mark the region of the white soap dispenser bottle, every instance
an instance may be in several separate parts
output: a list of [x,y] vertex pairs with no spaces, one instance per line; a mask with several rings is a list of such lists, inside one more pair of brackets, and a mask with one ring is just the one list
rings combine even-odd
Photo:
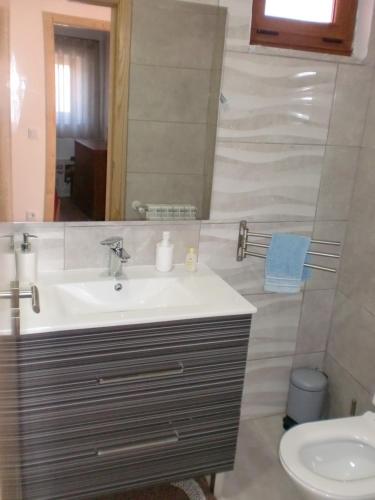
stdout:
[[161,272],[168,272],[172,270],[173,264],[173,259],[174,245],[170,241],[170,231],[163,231],[163,237],[161,241],[157,243],[156,250],[156,269]]
[[19,281],[21,285],[28,285],[35,282],[37,278],[37,257],[36,253],[32,248],[30,240],[32,238],[37,238],[37,236],[32,235],[28,233],[23,233],[23,241],[21,245],[21,248],[17,250],[16,254],[17,276]]
[[0,238],[9,238],[10,242],[7,249],[4,251],[0,251],[0,287],[9,287],[10,283],[16,279],[16,259],[14,245],[14,234],[1,236]]

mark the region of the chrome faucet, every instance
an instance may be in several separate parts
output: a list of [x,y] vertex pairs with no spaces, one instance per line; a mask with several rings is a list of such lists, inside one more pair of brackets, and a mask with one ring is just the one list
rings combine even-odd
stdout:
[[109,247],[109,254],[108,275],[116,278],[120,278],[124,276],[123,274],[122,265],[128,261],[131,257],[123,247],[123,237],[111,237],[101,241],[101,245]]

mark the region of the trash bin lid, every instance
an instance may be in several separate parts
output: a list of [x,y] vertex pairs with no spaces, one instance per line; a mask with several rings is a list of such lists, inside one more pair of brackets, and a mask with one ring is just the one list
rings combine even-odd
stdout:
[[327,377],[321,372],[317,370],[305,368],[298,368],[293,371],[291,377],[291,383],[295,386],[301,389],[312,392],[316,392],[321,391],[325,389],[327,385]]

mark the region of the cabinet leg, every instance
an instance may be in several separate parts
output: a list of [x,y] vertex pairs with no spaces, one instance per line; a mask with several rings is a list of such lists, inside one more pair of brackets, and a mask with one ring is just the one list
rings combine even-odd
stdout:
[[216,475],[214,472],[210,477],[210,486],[209,484],[210,491],[213,495],[215,493],[215,489]]

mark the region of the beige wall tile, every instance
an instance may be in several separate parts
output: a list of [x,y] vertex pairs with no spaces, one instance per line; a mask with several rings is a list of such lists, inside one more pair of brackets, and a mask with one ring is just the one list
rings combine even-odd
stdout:
[[327,355],[325,359],[324,368],[325,372],[328,376],[329,383],[328,404],[330,418],[350,417],[351,405],[353,400],[357,400],[357,415],[361,415],[366,411],[373,411],[373,407],[371,401],[371,395],[339,364],[335,360],[332,356]]
[[335,303],[332,326],[328,347],[328,353],[360,383],[368,392],[375,393],[375,372],[374,368],[375,350],[375,317],[359,303],[354,299],[349,299],[339,291]]
[[333,108],[328,137],[328,144],[332,145],[355,146],[361,146],[369,97],[373,73],[372,67],[364,66],[340,64],[338,70]]
[[316,220],[347,220],[349,216],[350,206],[358,163],[358,159],[360,148],[354,147],[345,147],[327,146],[324,159],[316,216]]
[[177,2],[165,2],[162,7],[156,2],[152,3],[140,1],[134,3],[132,26],[132,36],[131,59],[133,63],[160,66],[205,69],[211,69],[213,62],[213,55],[217,36],[219,9],[214,7],[202,9],[202,5]]
[[273,415],[285,412],[289,385],[289,380],[293,362],[293,357],[276,358],[248,361],[246,372],[241,415],[242,419]]
[[321,351],[323,352],[319,352],[304,354],[296,354],[293,359],[293,368],[309,368],[314,369],[323,370],[324,365],[325,351]]
[[[364,131],[363,141],[362,145],[367,148],[375,148],[375,81],[373,81],[371,87],[371,93],[370,100],[368,104],[368,107],[366,121]],[[375,33],[374,36],[374,42],[373,46],[374,46],[373,56],[375,57]]]
[[127,173],[159,173],[182,174],[204,174],[206,155],[207,124],[195,124],[175,123],[129,120]]
[[209,89],[210,81],[210,71],[136,65],[131,65],[130,77],[129,114],[129,119],[194,123],[207,123],[207,118]]
[[273,294],[251,295],[244,296],[259,309],[254,316],[251,328],[251,335],[248,353],[248,359],[261,359],[273,357],[288,356],[293,355],[295,351],[302,301],[302,293],[293,295]]
[[330,328],[333,306],[335,295],[335,290],[316,290],[314,291],[305,291],[303,299],[302,311],[297,340],[297,346],[296,351],[298,354],[307,353],[311,353],[325,351]]
[[354,192],[349,225],[343,255],[340,275],[339,288],[346,296],[360,302],[371,312],[375,315],[375,263],[374,259],[375,247],[375,232],[370,229],[374,226],[375,214],[375,200],[374,196],[375,184],[375,171],[374,167],[375,151],[369,148],[363,148],[361,151],[356,186]]
[[108,264],[108,249],[100,245],[100,241],[111,236],[119,236],[123,238],[125,247],[131,258],[126,266],[139,265],[153,265],[155,261],[155,255],[156,243],[161,240],[162,232],[167,230],[171,232],[171,240],[175,243],[174,258],[175,263],[183,263],[189,246],[197,248],[199,244],[200,222],[189,224],[112,224],[108,223],[100,226],[72,226],[66,227],[65,246],[65,269],[92,268],[106,268]]
[[227,30],[226,37],[226,49],[233,51],[248,52],[250,41],[250,24],[252,8],[252,2],[248,0],[219,0],[220,6],[227,8],[228,10]]

